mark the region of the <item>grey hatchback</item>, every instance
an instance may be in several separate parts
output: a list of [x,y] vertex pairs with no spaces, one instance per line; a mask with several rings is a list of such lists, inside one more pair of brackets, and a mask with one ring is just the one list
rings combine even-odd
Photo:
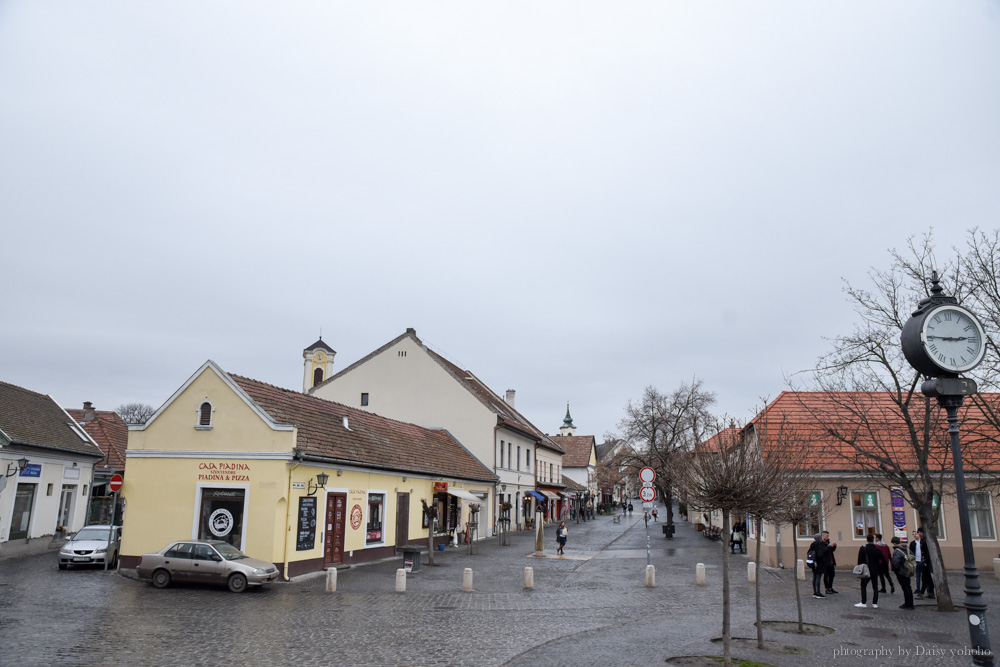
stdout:
[[248,586],[258,586],[275,581],[279,575],[278,570],[274,564],[248,557],[227,542],[215,540],[186,540],[172,543],[157,553],[143,554],[137,567],[137,574],[140,578],[149,579],[156,588],[168,587],[172,581],[225,584],[231,592],[244,592]]

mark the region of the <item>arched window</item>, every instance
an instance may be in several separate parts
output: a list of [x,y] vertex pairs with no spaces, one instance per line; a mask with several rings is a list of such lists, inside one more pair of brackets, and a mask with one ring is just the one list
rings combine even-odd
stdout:
[[200,405],[198,411],[197,429],[208,429],[212,428],[212,422],[214,409],[211,403],[206,398]]
[[322,368],[316,368],[314,371],[313,382],[313,386],[316,386],[323,382],[323,377],[324,373]]

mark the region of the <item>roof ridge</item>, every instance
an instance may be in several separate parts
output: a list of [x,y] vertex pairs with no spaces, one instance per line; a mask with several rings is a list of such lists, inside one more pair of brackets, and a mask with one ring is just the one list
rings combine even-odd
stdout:
[[32,390],[10,383],[0,380],[0,384],[37,396],[45,398],[52,398],[49,394],[45,394]]
[[316,389],[322,387],[385,351],[404,338],[410,337],[423,347],[423,344],[417,336],[409,330],[381,346],[375,350],[330,376],[320,383],[314,386],[308,390],[308,394],[312,395]]

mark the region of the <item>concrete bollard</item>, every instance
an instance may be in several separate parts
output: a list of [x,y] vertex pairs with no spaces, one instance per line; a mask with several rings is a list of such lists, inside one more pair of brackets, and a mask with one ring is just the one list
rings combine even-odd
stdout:
[[994,558],[993,561],[995,579],[996,578],[1000,579],[1000,558]]
[[651,564],[646,566],[646,587],[656,587],[655,578],[655,566]]
[[704,563],[698,563],[696,567],[696,585],[705,585],[706,581],[706,571]]
[[524,589],[533,589],[534,586],[533,581],[533,567],[525,567],[524,572]]
[[465,568],[463,572],[463,579],[462,590],[466,592],[471,592],[473,589],[473,572],[472,568]]
[[756,582],[756,562],[749,562],[748,567],[747,574],[749,582]]
[[798,559],[796,565],[796,576],[798,580],[804,581],[806,580],[805,569],[805,564],[802,559]]
[[404,568],[400,568],[396,570],[395,587],[396,592],[401,593],[406,591],[406,572]]
[[332,568],[328,570],[326,582],[326,592],[331,593],[336,592],[337,586],[337,572],[336,568]]

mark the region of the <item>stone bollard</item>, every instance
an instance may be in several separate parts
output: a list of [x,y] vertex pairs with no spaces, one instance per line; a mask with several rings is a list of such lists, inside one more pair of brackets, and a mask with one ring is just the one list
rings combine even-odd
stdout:
[[805,569],[805,564],[802,559],[798,559],[796,565],[796,576],[798,580],[804,581],[806,580]]
[[748,569],[747,574],[749,582],[756,582],[756,563],[752,561],[748,563]]
[[706,571],[704,563],[698,563],[696,567],[696,585],[705,585],[706,581]]
[[994,558],[993,561],[995,578],[1000,579],[1000,558]]
[[473,589],[473,572],[472,568],[465,568],[463,572],[463,579],[462,590],[466,592],[471,592]]
[[336,568],[332,568],[328,570],[326,582],[326,592],[331,593],[336,592],[337,586],[337,572]]
[[401,593],[406,591],[406,572],[404,568],[400,568],[396,570],[395,587],[395,591]]
[[656,587],[655,578],[655,567],[651,564],[646,566],[646,587]]
[[533,581],[533,567],[525,567],[524,572],[524,589],[533,589],[534,586]]

